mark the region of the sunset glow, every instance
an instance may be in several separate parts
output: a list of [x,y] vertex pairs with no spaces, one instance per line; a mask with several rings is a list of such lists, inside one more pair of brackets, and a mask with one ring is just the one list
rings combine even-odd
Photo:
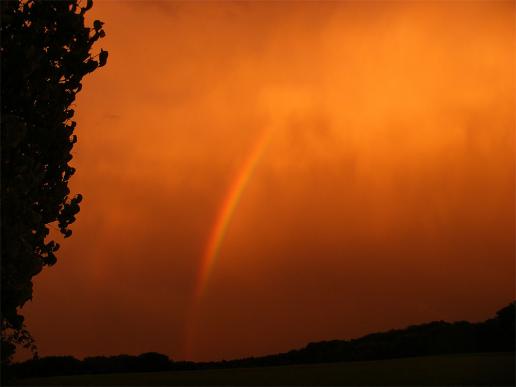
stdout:
[[41,355],[92,356],[157,351],[177,360],[216,360],[286,351],[320,340],[344,339],[432,320],[484,320],[515,298],[515,3],[511,1],[347,2],[200,2],[95,0],[89,18],[105,21],[106,37],[97,45],[109,51],[109,64],[86,79],[75,103],[78,142],[74,146],[72,190],[85,196],[70,238],[62,243],[58,263],[35,278],[34,300],[24,308],[27,324],[37,341]]

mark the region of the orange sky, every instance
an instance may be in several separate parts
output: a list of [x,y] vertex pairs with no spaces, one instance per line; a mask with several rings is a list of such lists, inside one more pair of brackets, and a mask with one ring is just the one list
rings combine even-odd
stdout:
[[515,211],[515,35],[514,2],[407,2],[199,3],[115,1],[96,1],[90,17],[104,20],[107,35],[98,46],[110,51],[108,65],[88,77],[76,102],[79,141],[75,146],[73,190],[85,196],[72,236],[62,247],[57,265],[36,277],[34,301],[25,307],[28,325],[39,345],[40,355],[70,354],[76,357],[157,351],[176,359],[215,360],[285,351],[316,340],[353,338],[367,333],[434,320],[484,320],[515,297]]

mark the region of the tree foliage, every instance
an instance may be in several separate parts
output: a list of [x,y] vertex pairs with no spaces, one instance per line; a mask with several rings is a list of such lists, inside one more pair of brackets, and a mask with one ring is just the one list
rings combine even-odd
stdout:
[[90,53],[93,43],[105,35],[102,22],[95,20],[92,28],[85,26],[85,14],[92,6],[92,0],[27,0],[9,1],[1,0],[1,7],[1,166],[1,232],[2,242],[1,251],[2,361],[9,361],[17,344],[33,347],[33,341],[25,328],[20,309],[33,295],[33,277],[42,271],[42,267],[54,265],[59,244],[50,238],[49,226],[54,223],[66,239],[71,235],[70,225],[74,222],[82,195],[71,195],[68,184],[75,170],[70,164],[72,147],[76,141],[73,102],[85,75],[106,64],[107,52],[102,50],[95,57]]

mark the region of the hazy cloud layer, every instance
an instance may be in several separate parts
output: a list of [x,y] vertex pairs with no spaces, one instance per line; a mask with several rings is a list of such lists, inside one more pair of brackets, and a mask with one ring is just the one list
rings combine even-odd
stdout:
[[[87,79],[77,102],[78,140],[75,151],[73,189],[86,196],[73,235],[64,245],[57,266],[42,273],[36,282],[34,302],[26,308],[29,325],[39,344],[41,354],[70,354],[78,356],[159,351],[178,359],[185,355],[185,324],[195,324],[195,338],[188,349],[194,359],[217,359],[287,350],[315,340],[353,337],[375,331],[436,319],[485,319],[514,297],[514,197],[514,113],[515,99],[513,2],[370,3],[242,3],[96,2],[93,16],[105,21],[107,36],[101,45],[110,52],[109,64]],[[196,322],[186,321],[200,259],[216,215],[229,186],[262,130],[272,130],[272,139],[239,204],[213,272]]]

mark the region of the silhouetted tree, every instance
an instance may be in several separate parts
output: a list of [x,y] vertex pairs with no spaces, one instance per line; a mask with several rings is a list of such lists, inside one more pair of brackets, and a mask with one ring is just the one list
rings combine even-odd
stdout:
[[1,7],[1,164],[1,229],[2,245],[1,249],[2,363],[10,360],[18,343],[34,349],[32,338],[25,328],[20,309],[33,295],[32,278],[42,270],[44,265],[54,265],[59,244],[49,238],[49,225],[55,223],[65,238],[71,235],[70,224],[74,222],[82,197],[69,195],[68,181],[75,171],[69,164],[72,158],[71,151],[77,137],[73,134],[76,123],[71,120],[74,114],[72,103],[81,86],[83,76],[106,64],[107,52],[102,50],[95,56],[89,53],[93,43],[105,35],[100,21],[94,20],[92,29],[85,26],[85,14],[92,6],[92,0],[27,0],[19,1],[1,0]]
[[50,357],[30,360],[12,365],[14,373],[21,378],[78,374],[91,374],[125,372],[148,372],[178,370],[195,370],[219,368],[254,367],[314,363],[387,359],[416,356],[440,355],[456,353],[497,352],[515,352],[515,324],[516,304],[514,302],[497,312],[496,317],[483,322],[473,323],[462,321],[452,323],[437,321],[384,332],[370,334],[356,339],[348,340],[336,340],[311,343],[303,348],[277,354],[226,361],[210,362],[172,361],[165,355],[152,352],[136,356],[128,355],[88,357],[81,361],[70,357]]
[[138,356],[137,361],[138,359],[138,371],[149,372],[156,371],[165,370],[169,367],[170,363],[168,356],[159,353],[153,352],[148,352],[142,354]]

